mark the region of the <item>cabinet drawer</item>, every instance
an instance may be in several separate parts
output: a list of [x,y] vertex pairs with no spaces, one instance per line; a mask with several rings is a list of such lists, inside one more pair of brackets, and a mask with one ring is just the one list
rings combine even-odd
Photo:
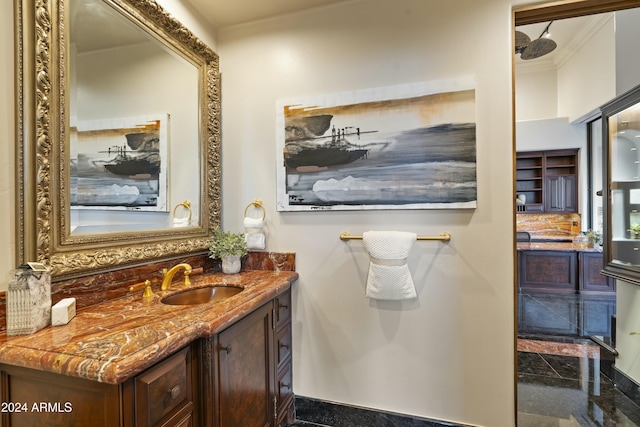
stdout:
[[278,328],[289,321],[291,314],[291,295],[290,290],[278,296],[275,300],[275,304],[276,324]]
[[138,426],[150,426],[155,425],[164,418],[191,402],[190,357],[189,347],[179,352],[141,374],[135,378],[136,402],[136,417]]
[[277,337],[277,358],[276,362],[279,369],[290,357],[291,353],[291,328],[287,325],[279,330]]
[[291,364],[292,363],[288,362],[285,369],[281,370],[278,374],[278,388],[277,392],[278,394],[277,398],[279,410],[277,411],[280,413],[282,408],[286,407],[290,401],[293,397],[292,380],[292,373]]

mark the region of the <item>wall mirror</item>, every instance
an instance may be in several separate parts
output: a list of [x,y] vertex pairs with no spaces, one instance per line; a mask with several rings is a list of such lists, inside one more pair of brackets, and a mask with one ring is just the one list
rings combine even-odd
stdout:
[[220,223],[220,110],[218,56],[153,0],[16,0],[17,21],[16,32],[18,75],[18,114],[17,185],[19,194],[17,220],[18,262],[38,261],[49,265],[55,279],[87,274],[148,261],[204,251],[208,246],[211,229]]

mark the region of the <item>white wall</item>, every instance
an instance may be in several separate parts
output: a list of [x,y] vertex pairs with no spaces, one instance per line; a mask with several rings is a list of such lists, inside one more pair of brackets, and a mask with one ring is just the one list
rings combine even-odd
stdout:
[[515,100],[516,104],[516,121],[540,120],[558,117],[558,95],[557,72],[555,68],[551,69],[547,68],[540,69],[528,67],[516,68]]
[[638,24],[640,17],[640,8],[615,12],[616,31],[615,36],[616,83],[616,95],[619,95],[631,89],[640,83],[640,77],[638,71],[640,68],[640,52],[637,43],[640,38],[640,27]]
[[571,122],[589,113],[616,96],[615,37],[615,20],[612,18],[607,20],[592,36],[587,43],[583,44],[558,70],[558,117],[568,117]]
[[[420,0],[363,0],[222,30],[218,39],[223,77],[223,223],[228,230],[242,231],[242,212],[248,203],[259,197],[266,207],[269,227],[268,250],[296,252],[300,279],[294,287],[294,392],[299,395],[477,425],[504,426],[514,423],[514,304],[511,103],[510,7],[507,1],[483,1],[427,2]],[[475,74],[477,85],[478,208],[474,210],[430,211],[276,212],[276,177],[275,104],[279,98],[324,94]],[[363,297],[369,259],[360,241],[342,242],[338,237],[342,231],[358,234],[370,229],[403,230],[426,234],[452,233],[451,243],[417,242],[408,261],[420,298],[411,302],[375,302]],[[470,49],[470,40],[481,35],[483,42]]]

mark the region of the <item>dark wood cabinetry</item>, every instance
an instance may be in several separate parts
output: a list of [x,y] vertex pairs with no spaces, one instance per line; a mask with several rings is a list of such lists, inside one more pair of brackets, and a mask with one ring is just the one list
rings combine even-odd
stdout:
[[570,251],[566,252],[562,251],[522,251],[520,258],[520,286],[524,288],[544,290],[576,290],[577,278],[577,256],[576,252]]
[[218,334],[197,340],[153,366],[121,384],[115,385],[9,365],[0,365],[0,382],[1,402],[16,404],[1,413],[1,426],[40,426],[63,425],[94,426],[148,426],[169,427],[204,426],[227,427],[281,427],[294,421],[291,351],[291,296],[289,290],[244,316]]
[[194,387],[197,382],[194,368],[193,351],[187,347],[139,375],[134,379],[135,399],[134,417],[136,421],[135,425],[140,427],[153,426],[186,426],[197,425],[197,418],[195,410],[194,396],[198,395]]
[[517,279],[519,287],[530,290],[588,293],[609,293],[615,291],[615,281],[601,273],[603,268],[603,256],[602,252],[576,251],[531,250],[518,251],[517,261],[518,265]]
[[189,346],[122,384],[114,385],[8,365],[1,365],[2,393],[2,402],[21,406],[19,411],[13,410],[2,413],[2,426],[17,427],[49,426],[56,425],[109,427],[118,426],[198,426],[196,395],[197,373],[193,348]]
[[277,382],[276,383],[276,396],[277,400],[276,427],[282,427],[293,422],[295,418],[292,369],[292,342],[291,319],[291,293],[287,292],[275,299],[275,316],[276,336],[275,345]]
[[580,293],[603,292],[614,292],[616,289],[614,279],[601,273],[603,269],[603,254],[598,252],[581,252],[579,255],[579,262],[580,268],[579,275]]
[[544,212],[543,188],[544,178],[544,156],[543,152],[518,152],[516,155],[516,195],[524,195],[526,202],[522,205],[517,205],[517,211],[522,213],[533,212]]
[[212,370],[203,370],[203,398],[207,403],[204,409],[205,425],[220,427],[242,427],[249,426],[280,427],[293,422],[295,417],[292,381],[291,346],[291,319],[290,315],[291,299],[289,290],[254,311],[215,336],[203,340],[202,358],[204,366],[211,366]]
[[560,150],[525,152],[518,152],[516,156],[516,196],[521,195],[525,196],[525,205],[516,204],[518,213],[538,213],[543,212],[556,213],[561,212],[566,213],[577,212],[578,196],[577,198],[578,149]]
[[25,427],[62,425],[77,426],[103,426],[107,427],[120,425],[120,401],[122,390],[117,386],[9,365],[1,365],[2,405],[6,405],[2,412],[2,426]]
[[219,427],[239,427],[246,426],[265,427],[272,426],[273,418],[273,390],[274,366],[272,345],[273,339],[272,317],[273,313],[272,303],[258,309],[220,334],[217,347],[218,365],[219,411]]

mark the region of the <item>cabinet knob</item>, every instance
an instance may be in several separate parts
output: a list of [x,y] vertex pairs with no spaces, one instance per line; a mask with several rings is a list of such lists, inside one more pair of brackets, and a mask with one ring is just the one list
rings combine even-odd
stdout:
[[281,348],[289,349],[289,345],[282,343],[280,345]]
[[169,390],[172,400],[180,396],[181,390],[180,386],[178,385],[175,386]]
[[221,350],[226,351],[227,355],[228,354],[232,351],[232,346],[230,345],[228,346],[223,346],[222,345]]
[[281,383],[281,388],[286,388],[284,389],[290,390],[291,388],[291,384],[289,383]]
[[289,307],[289,305],[288,304],[284,304],[279,302],[279,308],[282,309],[288,309]]

